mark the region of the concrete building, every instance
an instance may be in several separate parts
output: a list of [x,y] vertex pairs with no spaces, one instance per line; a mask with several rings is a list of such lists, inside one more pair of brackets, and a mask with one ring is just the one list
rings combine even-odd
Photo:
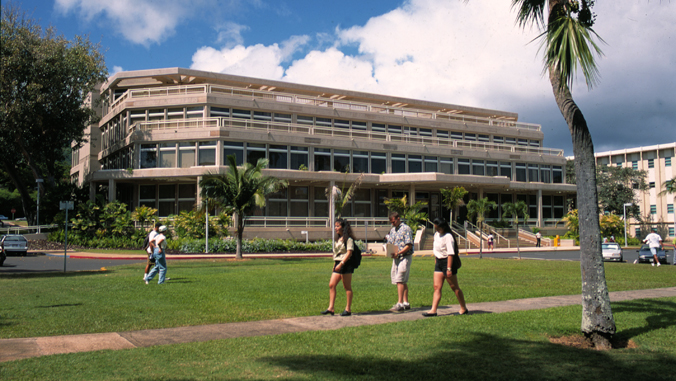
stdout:
[[[299,239],[325,237],[328,227],[329,203],[325,196],[327,187],[346,188],[363,173],[362,183],[353,199],[342,213],[360,226],[388,228],[385,198],[407,195],[410,202],[427,201],[430,218],[449,215],[442,205],[440,188],[462,186],[469,190],[471,198],[487,197],[498,204],[522,200],[530,206],[531,225],[552,226],[565,215],[566,197],[574,197],[576,185],[565,184],[563,150],[542,147],[543,135],[540,125],[520,122],[515,113],[389,96],[177,68],[118,72],[101,86],[93,100],[100,100],[101,120],[89,130],[89,142],[73,152],[72,179],[82,184],[89,184],[92,196],[103,191],[109,200],[120,200],[134,208],[143,204],[157,208],[161,217],[192,209],[200,200],[198,183],[203,175],[226,172],[225,156],[235,155],[238,163],[254,162],[265,156],[271,163],[264,173],[289,181],[289,187],[270,197],[266,207],[248,219],[247,234],[266,234]],[[498,208],[489,215],[489,221],[500,219],[502,211]]]
[[[595,153],[597,165],[619,166],[647,171],[647,181],[650,189],[645,192],[636,191],[642,216],[650,216],[652,223],[656,224],[661,222],[670,225],[667,229],[670,239],[675,238],[674,227],[675,220],[674,207],[676,195],[672,194],[658,194],[664,191],[663,184],[676,176],[676,172],[673,168],[672,163],[676,149],[676,142],[664,144]],[[628,219],[627,235],[639,237],[639,222],[632,218]]]

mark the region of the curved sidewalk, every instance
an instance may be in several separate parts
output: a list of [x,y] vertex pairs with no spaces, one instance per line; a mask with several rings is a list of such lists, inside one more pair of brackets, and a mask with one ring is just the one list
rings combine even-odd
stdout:
[[[106,350],[115,350],[172,344],[207,341],[232,338],[271,335],[309,331],[334,330],[346,327],[362,326],[423,319],[421,312],[427,308],[420,308],[402,313],[380,312],[358,313],[349,317],[331,316],[314,316],[272,320],[206,325],[122,332],[10,339],[0,339],[0,362],[57,354]],[[557,296],[468,304],[469,314],[492,313],[532,310],[580,304],[581,295]],[[641,299],[668,297],[676,297],[676,287],[667,288],[611,292],[610,297],[612,302]],[[457,314],[457,306],[440,307],[439,316],[457,315],[455,318],[464,319],[469,317]]]

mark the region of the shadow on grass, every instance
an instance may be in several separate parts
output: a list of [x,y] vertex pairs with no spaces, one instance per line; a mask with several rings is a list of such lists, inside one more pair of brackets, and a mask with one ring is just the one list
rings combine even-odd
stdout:
[[115,272],[114,270],[88,270],[63,272],[62,270],[25,270],[11,270],[0,273],[0,279],[6,278],[17,279],[44,278],[71,277],[98,275],[111,274]]
[[322,354],[263,358],[259,360],[319,379],[350,379],[413,380],[447,380],[451,379],[470,380],[538,380],[548,379],[567,380],[636,380],[640,379],[663,380],[673,380],[671,373],[676,365],[676,358],[664,354],[647,353],[633,354],[630,362],[626,356],[621,358],[606,352],[571,348],[546,342],[511,339],[483,333],[474,333],[468,341],[450,343],[440,337],[439,344],[427,353],[411,352],[408,360],[389,359],[386,353],[377,358],[354,355],[338,355]]
[[663,300],[656,300],[642,299],[644,300],[626,301],[614,304],[612,308],[613,313],[618,313],[625,312],[650,314],[646,319],[646,325],[642,327],[638,327],[626,330],[619,331],[616,336],[622,339],[629,339],[655,330],[667,328],[676,325],[676,303]]
[[43,306],[37,306],[34,308],[47,308],[66,307],[71,307],[85,305],[82,303],[76,303],[72,304],[62,304]]

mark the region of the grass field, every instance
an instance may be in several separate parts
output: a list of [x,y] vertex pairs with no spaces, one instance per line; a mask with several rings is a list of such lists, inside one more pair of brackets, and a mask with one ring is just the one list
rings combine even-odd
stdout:
[[[279,380],[567,380],[673,380],[676,363],[676,297],[612,303],[620,340],[632,342],[634,348],[600,352],[549,343],[549,337],[576,335],[579,331],[581,308],[576,306],[498,314],[475,314],[342,329],[132,349],[57,355],[0,363],[0,380]],[[142,283],[142,264],[122,266],[103,271],[61,274],[1,275],[0,332],[2,338],[117,331],[315,315],[327,306],[330,259],[258,260],[177,261],[168,263],[171,281],[164,285]],[[465,258],[458,278],[469,303],[580,293],[580,263]],[[396,289],[389,281],[389,261],[383,258],[365,258],[354,276],[355,312],[386,310],[395,302]],[[676,286],[676,267],[666,266],[659,268],[610,263],[605,266],[610,291]],[[424,307],[431,303],[433,258],[414,258],[410,282],[412,306]],[[447,288],[441,303],[456,303]],[[344,306],[344,293],[340,287],[336,309]]]

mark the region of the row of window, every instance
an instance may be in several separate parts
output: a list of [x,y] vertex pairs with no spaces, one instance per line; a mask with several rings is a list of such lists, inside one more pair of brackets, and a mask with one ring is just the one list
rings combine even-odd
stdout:
[[[640,227],[636,227],[635,229],[635,233],[634,234],[636,238],[644,238],[640,236],[642,232]],[[668,234],[670,237],[674,237],[674,233],[675,233],[674,227],[668,227]]]
[[135,123],[147,121],[180,120],[195,118],[201,118],[205,115],[212,117],[221,117],[253,120],[263,122],[270,122],[308,126],[319,128],[358,131],[366,131],[370,129],[373,133],[381,133],[385,135],[398,135],[428,137],[434,137],[442,139],[462,140],[472,142],[481,142],[534,147],[541,147],[541,141],[539,140],[465,132],[436,129],[390,124],[374,123],[363,121],[317,117],[304,115],[297,115],[212,106],[207,108],[200,106],[193,107],[139,110],[132,110],[110,121],[102,127],[103,141],[103,149],[109,148],[112,144],[125,138],[128,128]]
[[[655,166],[655,159],[648,159],[647,161],[648,169],[653,169]],[[631,163],[632,169],[637,170],[639,170],[639,161],[634,159]],[[672,159],[671,157],[664,157],[665,165],[665,167],[671,167]],[[622,161],[618,161],[614,163],[616,166],[620,167],[624,164],[623,163]],[[605,162],[607,166],[607,159],[603,160],[600,160],[599,163],[602,164]]]
[[[651,204],[650,207],[650,214],[655,215],[657,214],[657,205],[655,204]],[[673,214],[674,212],[674,205],[672,204],[667,204],[667,213],[669,214]]]
[[[238,166],[245,162],[255,164],[260,158],[268,158],[270,169],[284,169],[318,171],[335,171],[343,173],[415,173],[428,172],[450,174],[485,176],[504,176],[515,181],[526,182],[563,183],[563,166],[557,166],[473,159],[408,154],[364,151],[265,144],[222,141],[223,148],[221,159],[217,159],[218,140],[204,142],[181,142],[144,144],[140,146],[140,168],[187,168],[195,166],[227,165],[227,156],[234,155]],[[124,169],[129,167],[116,167],[104,164],[104,169]],[[128,155],[119,161],[122,165],[127,164]]]

